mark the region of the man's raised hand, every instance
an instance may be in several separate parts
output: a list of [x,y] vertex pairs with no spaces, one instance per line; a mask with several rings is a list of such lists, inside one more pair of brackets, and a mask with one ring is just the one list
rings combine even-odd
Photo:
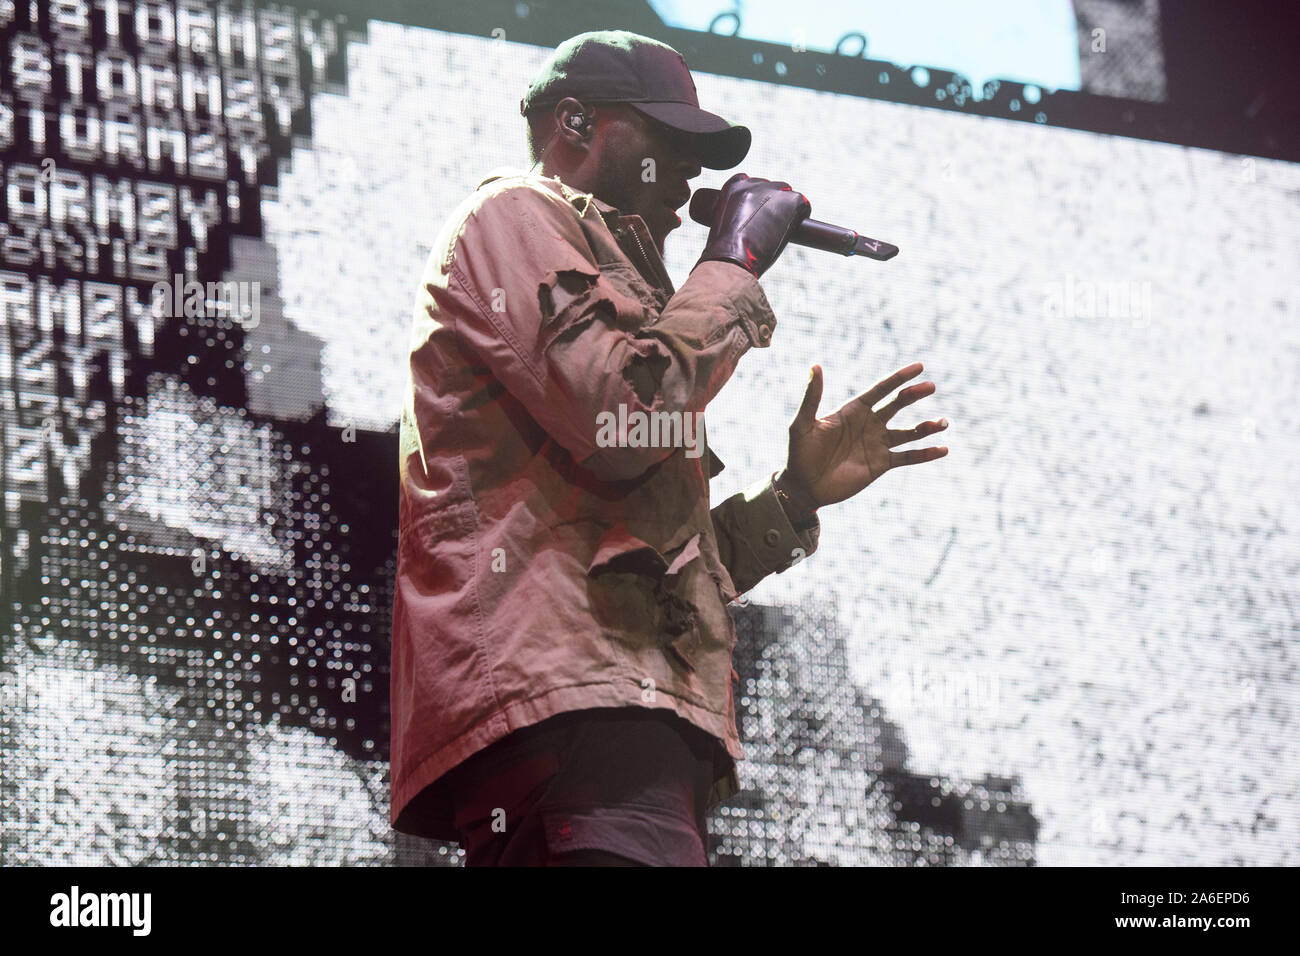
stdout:
[[899,410],[936,391],[934,382],[921,382],[902,389],[894,399],[877,410],[872,409],[892,391],[924,370],[920,361],[894,372],[826,418],[815,417],[824,387],[821,366],[815,365],[802,403],[790,427],[788,457],[784,480],[816,508],[849,499],[891,468],[936,460],[948,454],[947,446],[892,451],[893,447],[928,436],[948,428],[947,419],[930,420],[906,429],[891,429],[886,426]]

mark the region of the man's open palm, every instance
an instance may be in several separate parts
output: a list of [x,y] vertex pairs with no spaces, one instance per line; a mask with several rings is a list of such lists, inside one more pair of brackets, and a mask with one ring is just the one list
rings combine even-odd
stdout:
[[851,498],[891,468],[935,460],[948,454],[947,446],[892,451],[894,447],[944,430],[948,424],[946,419],[927,421],[908,429],[888,429],[887,424],[900,409],[934,392],[934,382],[923,382],[903,388],[894,399],[877,411],[872,408],[902,383],[918,375],[924,366],[918,361],[895,372],[824,419],[815,417],[824,387],[821,366],[815,366],[801,406],[790,427],[787,471],[793,481],[807,491],[817,508]]

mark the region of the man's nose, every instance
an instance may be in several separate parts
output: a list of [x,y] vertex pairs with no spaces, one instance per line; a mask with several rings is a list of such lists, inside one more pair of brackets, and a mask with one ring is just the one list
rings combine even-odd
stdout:
[[687,180],[693,179],[702,174],[702,163],[694,145],[687,136],[673,136],[663,143],[665,157],[669,162],[670,169],[676,174]]

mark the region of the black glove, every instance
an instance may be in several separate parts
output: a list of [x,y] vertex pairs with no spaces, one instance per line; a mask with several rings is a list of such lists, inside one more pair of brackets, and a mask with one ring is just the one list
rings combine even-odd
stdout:
[[714,260],[735,262],[759,278],[773,264],[788,243],[796,227],[810,215],[811,207],[807,199],[784,182],[774,182],[737,173],[722,186],[715,210],[714,222],[699,262]]

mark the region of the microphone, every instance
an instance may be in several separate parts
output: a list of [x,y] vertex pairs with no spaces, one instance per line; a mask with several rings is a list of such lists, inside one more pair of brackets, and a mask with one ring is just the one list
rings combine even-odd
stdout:
[[[848,256],[864,256],[879,261],[888,261],[900,252],[897,246],[862,236],[851,229],[807,218],[796,227],[789,241],[794,244]],[[689,214],[694,221],[703,225],[713,226],[716,216],[716,204],[720,196],[719,189],[701,188],[695,191],[690,203]]]

